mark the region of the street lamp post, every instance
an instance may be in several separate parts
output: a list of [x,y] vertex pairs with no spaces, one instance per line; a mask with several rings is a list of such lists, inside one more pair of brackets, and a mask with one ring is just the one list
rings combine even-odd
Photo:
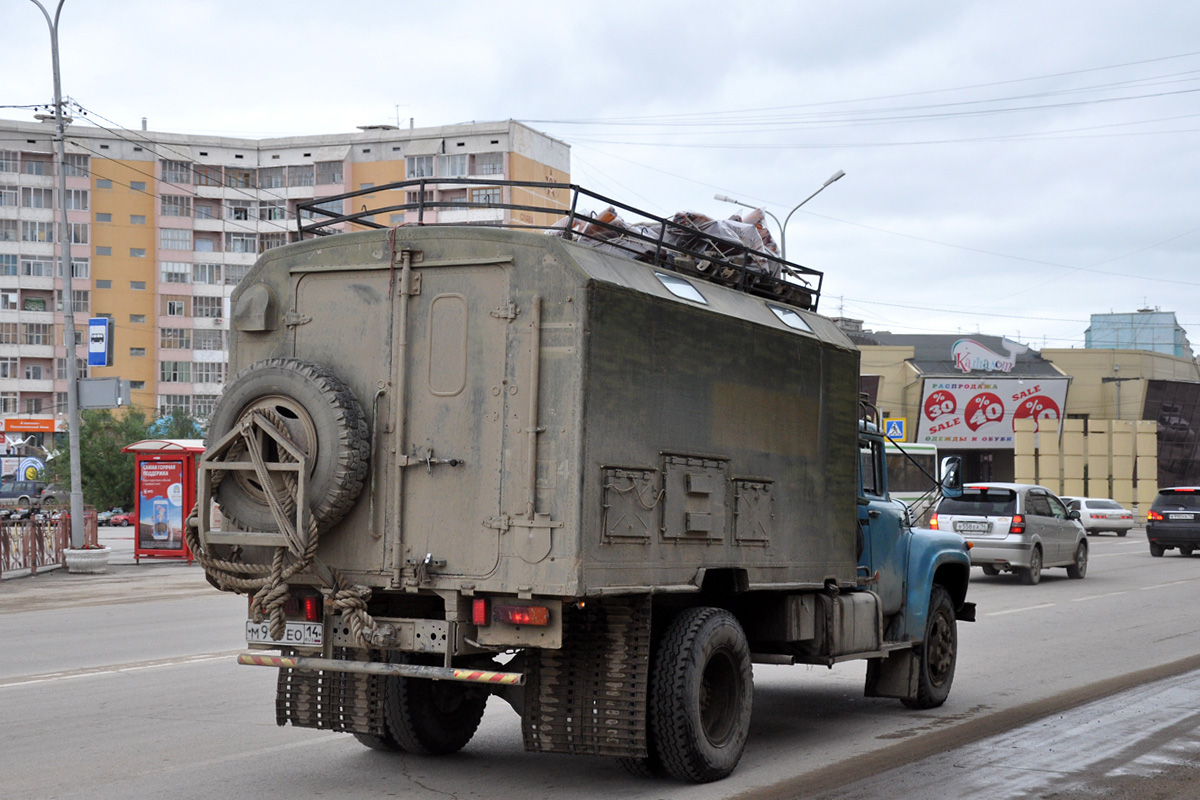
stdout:
[[80,424],[78,398],[78,381],[73,300],[73,268],[71,256],[70,228],[67,217],[67,198],[65,152],[65,109],[62,98],[58,42],[58,24],[64,0],[59,0],[53,19],[39,0],[31,0],[42,12],[48,25],[51,41],[56,132],[56,156],[59,179],[60,247],[60,269],[63,276],[64,342],[66,348],[68,389],[67,393],[70,476],[70,514],[71,548],[80,549],[84,544],[83,500],[81,486],[80,442]]
[[[780,242],[781,258],[786,261],[786,227],[792,215],[801,207],[831,184],[845,176],[845,172],[839,169],[815,191],[791,209],[787,216],[782,223],[771,212],[764,210],[780,227]],[[714,199],[750,208],[757,207],[723,194],[715,194]]]

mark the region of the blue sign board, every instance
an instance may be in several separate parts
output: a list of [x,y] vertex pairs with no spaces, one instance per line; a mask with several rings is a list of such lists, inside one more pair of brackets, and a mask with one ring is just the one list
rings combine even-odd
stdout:
[[111,366],[113,350],[113,322],[110,317],[89,318],[88,331],[88,366]]
[[885,428],[884,430],[886,439],[902,441],[906,441],[906,418],[885,418],[884,423]]

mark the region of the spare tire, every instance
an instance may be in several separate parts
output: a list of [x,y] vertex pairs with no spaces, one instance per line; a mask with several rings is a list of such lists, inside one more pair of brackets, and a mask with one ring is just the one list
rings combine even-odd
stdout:
[[[211,447],[256,409],[271,413],[285,428],[290,441],[310,458],[310,468],[306,478],[309,510],[321,531],[329,528],[346,515],[361,492],[369,468],[370,450],[369,431],[361,405],[350,388],[326,367],[293,358],[273,358],[254,363],[241,371],[225,386],[211,417],[206,444]],[[254,471],[232,470],[226,472],[213,494],[225,518],[237,529],[257,531],[278,531],[263,485]],[[266,434],[259,435],[265,461],[281,460],[274,440]],[[274,491],[286,496],[295,491],[284,484],[289,473],[276,472]],[[236,459],[248,458],[243,450]]]

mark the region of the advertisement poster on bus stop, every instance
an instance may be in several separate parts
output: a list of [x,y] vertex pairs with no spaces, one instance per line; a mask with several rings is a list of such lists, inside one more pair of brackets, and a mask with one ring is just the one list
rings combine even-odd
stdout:
[[183,461],[140,461],[139,466],[138,497],[138,547],[144,550],[181,550],[183,546]]
[[1070,378],[964,377],[960,378],[927,378],[924,382],[915,442],[933,444],[949,449],[1010,449],[1014,447],[1014,419],[1032,419],[1038,422],[1040,432],[1058,433]]

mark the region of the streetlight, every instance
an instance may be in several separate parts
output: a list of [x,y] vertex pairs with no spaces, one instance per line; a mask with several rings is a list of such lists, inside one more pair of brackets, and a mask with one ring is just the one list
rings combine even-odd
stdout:
[[73,267],[71,257],[70,230],[67,217],[67,200],[65,150],[65,108],[62,100],[58,43],[58,24],[64,0],[59,0],[53,19],[39,0],[31,0],[42,12],[48,24],[51,42],[56,130],[56,153],[59,182],[60,242],[60,269],[64,278],[63,301],[68,390],[67,394],[69,451],[71,489],[70,494],[70,515],[71,547],[76,550],[84,546],[83,500],[81,486],[80,442],[80,422],[78,400],[78,372],[77,367],[73,299]]
[[[803,200],[792,209],[782,223],[770,212],[763,209],[780,227],[780,242],[781,258],[786,261],[786,227],[792,215],[801,207],[831,184],[845,176],[845,172],[839,169],[815,191]],[[724,194],[715,194],[714,199],[739,205],[750,208],[757,208],[757,206],[742,202]]]

